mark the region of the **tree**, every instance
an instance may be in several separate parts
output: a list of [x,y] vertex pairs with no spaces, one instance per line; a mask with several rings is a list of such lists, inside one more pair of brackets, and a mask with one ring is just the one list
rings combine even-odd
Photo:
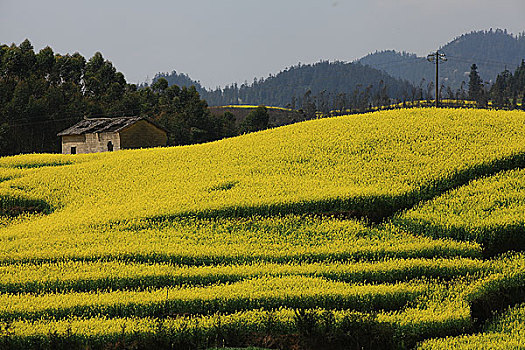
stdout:
[[206,101],[202,100],[199,94],[193,86],[189,88],[185,87],[181,89],[175,85],[166,88],[162,94],[157,94],[150,89],[145,95],[152,109],[156,111],[159,123],[167,129],[169,134],[168,145],[181,145],[206,142],[216,140],[219,134],[217,123],[210,115]]
[[507,100],[510,94],[510,87],[512,79],[511,74],[506,68],[505,71],[498,75],[495,82],[491,88],[490,93],[492,100],[493,105],[497,107],[505,107],[507,104]]
[[236,119],[233,113],[227,111],[222,115],[218,117],[217,116],[217,121],[219,133],[219,138],[230,137],[237,136]]
[[344,93],[338,93],[336,97],[334,103],[335,110],[339,112],[340,114],[344,114],[345,113],[347,109],[349,104],[347,99],[347,95]]
[[450,86],[447,86],[446,91],[447,95],[447,99],[452,100],[456,97],[455,96],[454,92]]
[[386,106],[390,105],[390,99],[388,95],[388,89],[386,83],[382,80],[380,80],[379,85],[379,89],[377,95],[377,105],[380,106]]
[[427,85],[426,97],[427,103],[429,103],[431,102],[432,94],[433,90],[434,92],[434,82],[432,81],[430,81]]
[[467,98],[467,93],[465,90],[465,83],[463,80],[460,85],[460,87],[458,91],[457,92],[456,99],[463,101]]
[[151,88],[156,92],[163,93],[169,86],[169,85],[168,81],[164,78],[158,78],[151,86]]
[[261,130],[267,129],[269,125],[269,115],[266,106],[258,106],[257,108],[249,113],[244,121],[240,124],[240,132],[243,133],[253,132]]
[[477,102],[479,106],[485,106],[484,99],[484,94],[483,83],[478,73],[476,64],[472,64],[471,69],[469,76],[468,89],[468,98]]
[[514,76],[513,83],[513,90],[517,91],[524,96],[525,96],[525,59],[523,60],[522,60],[521,64],[516,70],[513,76]]
[[84,80],[85,94],[91,102],[101,108],[106,115],[111,113],[123,115],[122,105],[120,103],[126,88],[126,82],[123,74],[117,71],[110,61],[105,60],[100,52],[97,52],[87,63],[85,67]]
[[326,90],[321,90],[317,96],[317,109],[324,115],[328,115],[330,111],[329,102],[329,98],[328,94]]
[[317,109],[316,105],[312,96],[312,92],[311,90],[307,90],[304,95],[302,101],[302,109],[309,120],[315,118]]
[[53,50],[48,46],[43,49],[42,48],[36,56],[36,67],[39,73],[45,76],[50,76],[52,72],[55,65],[55,59]]

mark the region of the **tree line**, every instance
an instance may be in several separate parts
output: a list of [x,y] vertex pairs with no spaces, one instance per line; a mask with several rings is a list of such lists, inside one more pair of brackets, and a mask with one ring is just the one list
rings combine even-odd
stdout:
[[[418,85],[389,77],[375,69],[357,64],[324,61],[311,65],[294,66],[266,79],[255,79],[252,84],[245,83],[239,86],[235,84],[213,90],[206,90],[199,82],[191,80],[187,75],[176,72],[157,74],[153,80],[166,79],[171,84],[183,85],[192,84],[211,105],[262,104],[279,106],[302,111],[308,120],[322,114],[359,113],[394,105],[401,106],[430,105],[435,96],[435,81],[422,78]],[[474,64],[467,80],[455,87],[441,80],[439,88],[439,98],[459,101],[455,103],[448,102],[449,105],[462,105],[461,101],[476,101],[481,108],[489,105],[499,108],[516,108],[523,97],[522,83],[518,83],[522,68],[518,67],[517,71],[513,74],[507,70],[499,75],[494,84],[483,82],[478,71],[478,66]]]
[[[481,77],[486,81],[494,82],[497,75],[504,70],[505,66],[514,68],[520,64],[522,58],[525,58],[525,32],[517,35],[510,34],[505,30],[498,29],[486,31],[474,31],[457,37],[438,49],[450,59],[439,67],[441,76],[446,77],[446,85],[453,91],[457,90],[466,79],[472,63],[476,63]],[[394,77],[405,79],[417,86],[423,78],[428,82],[434,80],[435,72],[435,66],[429,63],[426,58],[409,53],[386,50],[372,53],[358,60],[359,63],[383,70]]]
[[[417,86],[387,76],[372,68],[353,64],[322,62],[312,65],[298,65],[265,80],[254,81],[250,89],[248,85],[239,87],[235,85],[212,92],[199,92],[203,87],[171,85],[169,79],[159,75],[151,85],[138,86],[126,82],[124,75],[98,52],[88,60],[78,53],[61,55],[47,47],[36,53],[28,39],[17,45],[0,45],[0,155],[36,152],[60,152],[60,142],[57,133],[86,117],[139,115],[151,117],[169,131],[168,145],[180,145],[206,142],[268,128],[268,111],[262,106],[253,110],[240,125],[233,114],[211,115],[204,97],[223,96],[225,104],[248,102],[262,105],[270,95],[277,99],[279,105],[302,111],[305,120],[336,113],[356,113],[391,105],[408,106],[408,102],[433,99],[434,83],[423,81]],[[525,108],[525,60],[514,72],[505,69],[491,85],[483,82],[474,63],[471,67],[468,81],[455,90],[441,84],[439,91],[441,99],[472,100],[480,107]],[[188,81],[192,82],[187,76],[181,75]],[[377,79],[373,85],[370,78]]]
[[490,85],[483,82],[478,73],[476,64],[472,64],[469,78],[469,98],[477,102],[480,107],[484,107],[488,106],[490,100],[490,106],[495,108],[514,109],[520,108],[525,110],[525,59],[520,64],[513,73],[506,69],[498,75],[494,83]]
[[[402,90],[401,96],[393,97],[389,92],[388,87],[383,80],[379,80],[378,88],[374,89],[372,84],[363,88],[360,84],[350,93],[341,92],[335,93],[324,90],[314,95],[311,90],[307,90],[303,95],[298,97],[292,96],[291,100],[285,107],[301,110],[308,120],[314,118],[320,114],[325,116],[358,113],[388,108],[402,108],[418,106],[433,106],[435,97],[435,86],[433,81],[428,82],[423,78],[417,86],[412,85]],[[468,101],[475,102],[477,107],[482,108],[517,109],[525,109],[525,59],[513,73],[506,69],[498,75],[494,83],[484,82],[481,78],[476,64],[472,64],[467,83],[463,81],[459,88],[453,89],[441,82],[439,88],[439,97],[442,106],[456,107],[471,106]]]
[[37,152],[60,152],[60,141],[56,133],[87,117],[142,115],[150,117],[166,128],[169,133],[169,145],[177,145],[207,142],[235,134],[239,131],[232,125],[232,115],[212,116],[209,111],[207,103],[200,96],[194,87],[169,86],[166,80],[160,80],[150,86],[139,88],[134,84],[127,83],[123,74],[117,71],[111,62],[105,59],[99,51],[88,60],[78,53],[62,55],[47,47],[37,53],[28,39],[17,45],[0,45],[0,155]]
[[217,106],[234,104],[265,105],[295,108],[301,108],[304,99],[308,99],[308,96],[318,96],[320,108],[328,109],[337,103],[341,104],[344,96],[348,96],[345,100],[347,104],[366,104],[377,95],[388,96],[392,98],[402,98],[405,92],[410,90],[411,84],[403,80],[394,78],[379,70],[356,63],[321,61],[313,64],[300,64],[289,67],[276,74],[263,79],[254,79],[252,83],[234,84],[210,90],[203,88],[199,82],[191,80],[187,75],[175,72],[167,73],[158,73],[153,80],[164,78],[171,84],[181,85],[188,84],[195,85],[201,95],[212,106]]

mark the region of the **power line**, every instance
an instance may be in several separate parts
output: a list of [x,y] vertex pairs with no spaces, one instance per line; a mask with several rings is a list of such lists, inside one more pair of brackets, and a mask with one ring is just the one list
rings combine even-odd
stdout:
[[[58,119],[54,119],[39,121],[31,121],[27,118],[25,123],[13,123],[15,124],[8,123],[8,127],[19,127],[36,125],[52,123],[59,122],[63,121],[78,120],[82,118],[82,116],[77,116],[73,117],[63,118]],[[138,114],[136,110],[127,110],[129,111],[113,112],[109,114],[111,115],[105,114],[96,114],[90,115],[91,118],[110,117],[108,118],[119,116],[133,114]]]
[[30,126],[44,124],[57,122],[62,121],[77,120],[80,118],[76,117],[69,117],[71,118],[54,119],[50,120],[40,121],[29,122],[18,124],[8,124],[9,127],[15,127]]
[[408,60],[417,61],[421,61],[421,62],[426,59],[422,57],[410,57],[412,58],[401,59],[403,60],[390,61],[379,63],[372,63],[374,64],[366,63],[361,63],[360,61],[356,61],[359,63],[363,65],[377,66],[390,65],[399,63],[406,64],[411,64],[415,62],[408,62]]
[[479,59],[462,57],[458,56],[454,56],[448,55],[448,57],[453,58],[457,61],[465,62],[470,63],[478,63],[482,64],[498,66],[505,65],[511,66],[516,64],[515,62],[513,63],[505,62],[496,60],[486,59]]
[[448,60],[445,54],[441,52],[437,51],[434,53],[432,53],[427,56],[427,60],[434,63],[436,68],[435,79],[435,89],[436,87],[435,96],[435,104],[436,108],[439,107],[439,83],[438,85],[439,79],[439,63],[440,61],[444,62]]

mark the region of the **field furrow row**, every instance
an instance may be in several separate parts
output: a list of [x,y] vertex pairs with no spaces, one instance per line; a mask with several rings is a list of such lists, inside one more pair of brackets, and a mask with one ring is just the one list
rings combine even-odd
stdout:
[[285,276],[281,277],[261,277],[236,283],[216,285],[205,287],[182,287],[133,291],[94,292],[80,293],[60,293],[33,295],[29,294],[0,294],[0,319],[17,319],[60,318],[73,316],[90,317],[102,314],[111,317],[130,317],[163,316],[183,314],[211,314],[217,312],[233,313],[237,311],[264,308],[273,309],[282,307],[299,308],[313,308],[317,307],[328,308],[351,309],[364,311],[379,310],[397,310],[430,290],[430,284],[425,282],[370,285],[335,282],[324,279],[299,276]]
[[10,265],[0,266],[0,293],[36,293],[66,291],[85,291],[156,288],[181,285],[207,285],[216,283],[235,282],[260,276],[275,276],[296,275],[314,277],[321,277],[332,280],[350,283],[389,283],[421,278],[448,280],[458,277],[493,272],[495,268],[482,260],[464,259],[441,259],[395,259],[373,262],[337,263],[285,264],[263,263],[234,265],[182,266],[166,264],[146,264],[111,261],[82,262],[72,261],[57,263]]

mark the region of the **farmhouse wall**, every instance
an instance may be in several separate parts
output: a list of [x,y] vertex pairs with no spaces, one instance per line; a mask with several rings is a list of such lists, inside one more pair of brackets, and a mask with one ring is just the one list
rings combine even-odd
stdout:
[[120,146],[122,149],[143,148],[151,147],[166,146],[167,142],[167,135],[165,131],[144,120],[141,120],[120,131]]
[[121,149],[119,133],[109,132],[107,133],[98,133],[78,135],[68,135],[62,136],[62,154],[71,154],[74,147],[74,149],[77,154],[85,153],[108,152],[108,144],[110,141],[114,152],[115,151]]

